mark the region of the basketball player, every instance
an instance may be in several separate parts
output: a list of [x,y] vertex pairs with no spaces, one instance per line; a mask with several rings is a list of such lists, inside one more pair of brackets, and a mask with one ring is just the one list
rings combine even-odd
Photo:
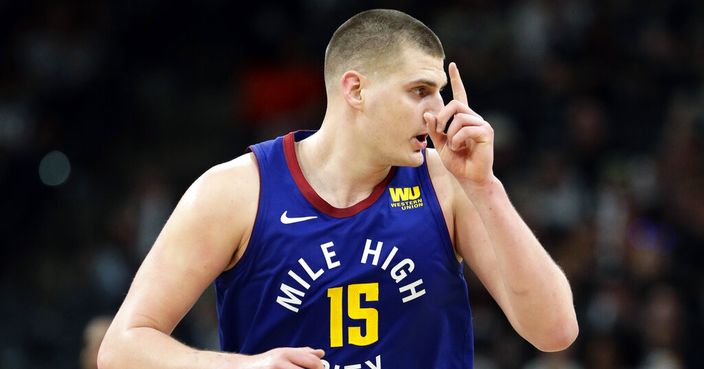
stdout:
[[[206,171],[186,192],[138,272],[128,294],[104,340],[99,357],[100,368],[382,368],[472,368],[473,351],[472,320],[462,268],[466,262],[491,293],[519,334],[543,352],[561,350],[573,343],[578,331],[569,282],[515,211],[500,181],[493,174],[493,128],[470,108],[457,66],[449,64],[449,78],[454,100],[445,105],[439,92],[447,82],[442,45],[433,32],[417,20],[396,10],[369,10],[352,17],[334,33],[325,54],[325,79],[329,105],[318,132],[295,132],[251,147],[252,152]],[[213,280],[216,287],[222,352],[200,351],[177,342],[169,334]],[[428,135],[437,149],[426,149]]]

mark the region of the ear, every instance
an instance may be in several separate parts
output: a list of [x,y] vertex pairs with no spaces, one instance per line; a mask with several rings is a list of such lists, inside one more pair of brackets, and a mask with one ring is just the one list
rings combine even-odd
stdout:
[[342,95],[345,100],[352,107],[358,110],[362,108],[363,96],[362,86],[363,86],[365,79],[362,74],[353,70],[351,70],[344,73],[341,79]]

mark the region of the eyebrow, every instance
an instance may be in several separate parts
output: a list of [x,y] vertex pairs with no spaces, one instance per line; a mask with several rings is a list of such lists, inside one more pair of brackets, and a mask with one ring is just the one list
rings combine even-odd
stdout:
[[[427,79],[419,79],[409,82],[409,85],[420,84],[424,84],[433,87],[437,88],[438,86],[437,82]],[[447,84],[448,83],[444,83],[440,88],[444,88]]]

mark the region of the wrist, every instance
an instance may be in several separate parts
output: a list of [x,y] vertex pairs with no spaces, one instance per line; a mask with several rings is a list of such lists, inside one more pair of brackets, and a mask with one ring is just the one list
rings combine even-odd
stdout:
[[216,359],[218,369],[226,369],[239,368],[243,366],[246,356],[241,354],[234,353],[220,352],[213,352],[217,357],[217,361]]
[[492,174],[491,176],[481,182],[473,181],[465,181],[461,182],[461,186],[466,194],[472,202],[476,203],[476,202],[488,199],[497,194],[504,193],[505,191],[503,185],[499,179]]

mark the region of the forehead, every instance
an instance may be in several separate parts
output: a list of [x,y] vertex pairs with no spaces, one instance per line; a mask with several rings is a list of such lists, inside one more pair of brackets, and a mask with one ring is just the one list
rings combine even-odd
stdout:
[[447,77],[443,69],[444,61],[442,58],[433,56],[414,48],[404,48],[400,56],[398,65],[392,74],[393,78],[398,80],[402,83],[410,83],[416,81],[423,81],[432,83],[439,87],[444,86],[447,82]]

